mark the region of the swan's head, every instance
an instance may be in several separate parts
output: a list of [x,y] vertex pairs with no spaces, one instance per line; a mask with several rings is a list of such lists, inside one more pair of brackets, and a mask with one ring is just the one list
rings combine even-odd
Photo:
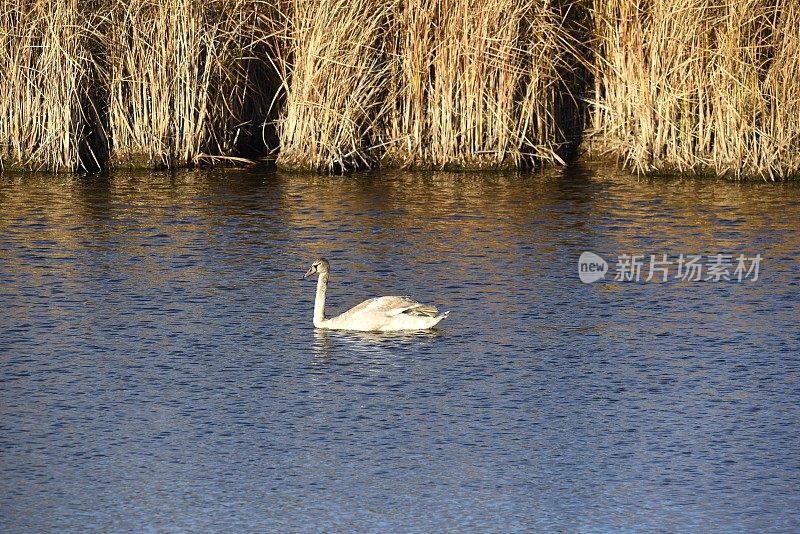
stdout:
[[305,278],[314,274],[325,274],[329,272],[329,263],[325,258],[320,258],[314,262],[302,278]]

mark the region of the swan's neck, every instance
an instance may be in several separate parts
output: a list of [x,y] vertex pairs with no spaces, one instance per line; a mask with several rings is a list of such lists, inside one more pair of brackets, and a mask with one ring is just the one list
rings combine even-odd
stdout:
[[325,320],[325,302],[328,279],[328,273],[324,273],[319,275],[318,279],[314,311],[313,323],[315,327],[320,327]]

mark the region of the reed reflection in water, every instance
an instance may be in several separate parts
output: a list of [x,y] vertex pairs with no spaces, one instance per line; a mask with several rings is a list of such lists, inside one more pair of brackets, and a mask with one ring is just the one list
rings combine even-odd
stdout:
[[[535,174],[380,173],[342,177],[285,176],[261,171],[220,170],[81,178],[28,175],[0,177],[0,372],[1,530],[5,531],[168,530],[313,531],[795,531],[798,527],[800,456],[798,280],[800,189],[796,184],[738,184],[697,180],[633,179],[609,169],[580,167]],[[378,294],[409,294],[452,314],[433,333],[388,335],[314,331],[311,322],[315,284],[299,280],[310,261],[323,254],[333,262],[328,306],[332,314]],[[600,282],[585,286],[577,277],[577,258],[587,249],[612,261],[620,254],[761,254],[765,261],[756,282]]]

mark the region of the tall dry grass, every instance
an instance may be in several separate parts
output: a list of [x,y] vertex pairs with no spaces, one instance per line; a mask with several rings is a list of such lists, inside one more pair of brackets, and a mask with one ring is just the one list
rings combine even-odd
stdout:
[[638,171],[711,172],[720,175],[779,178],[800,173],[800,4],[793,0],[745,0],[737,3],[719,0],[597,0],[594,5],[597,37],[596,99],[592,119],[595,140],[605,150],[622,156],[627,164]]
[[96,112],[91,92],[96,75],[91,50],[97,38],[92,11],[93,3],[74,0],[51,2],[40,0],[0,0],[0,159],[2,165],[39,170],[69,171],[99,167],[99,162],[88,143],[95,125]]
[[[369,168],[380,164],[416,168],[522,168],[549,162],[559,163],[578,113],[581,65],[591,64],[595,84],[589,110],[593,146],[618,156],[636,171],[711,172],[722,175],[780,178],[800,173],[800,4],[794,0],[617,0],[582,2],[575,0],[139,0],[0,0],[0,162],[29,169],[84,170],[118,166],[165,167],[240,160],[280,147],[278,162],[282,168],[331,172]],[[585,32],[575,21],[590,25],[593,38],[578,45]]]
[[401,0],[395,4],[391,30],[391,76],[387,83],[392,107],[383,136],[387,149],[383,160],[393,165],[417,168],[465,168],[472,169],[522,167],[539,161],[562,162],[557,152],[566,139],[562,127],[562,105],[568,88],[563,79],[571,70],[566,58],[572,51],[571,37],[564,29],[562,18],[549,2],[538,0]]
[[205,160],[231,158],[241,151],[242,144],[258,146],[259,129],[269,117],[270,106],[278,83],[268,60],[274,46],[273,7],[268,3],[251,0],[216,0],[208,2],[189,0],[113,0],[108,14],[106,86],[108,91],[108,122],[112,165],[151,166],[193,165]]
[[376,2],[368,0],[292,0],[285,7],[286,28],[282,63],[285,67],[286,102],[278,124],[280,152],[277,162],[282,169],[337,172],[370,167],[375,163],[380,127],[386,113],[386,96],[389,64],[385,48],[387,30],[394,1]]
[[265,125],[277,115],[274,97],[280,83],[272,59],[276,54],[277,10],[272,3],[261,0],[109,0],[44,2],[40,0],[0,0],[0,133],[0,156],[6,164],[35,169],[64,170],[92,169],[107,166],[167,167],[230,159],[262,153],[269,142],[265,137]]

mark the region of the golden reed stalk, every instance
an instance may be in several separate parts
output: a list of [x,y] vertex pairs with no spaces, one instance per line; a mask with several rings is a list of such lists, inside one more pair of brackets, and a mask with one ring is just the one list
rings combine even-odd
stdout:
[[5,166],[58,171],[77,171],[126,166],[163,167],[244,160],[277,150],[280,168],[340,173],[382,165],[412,168],[490,169],[526,168],[543,163],[560,163],[578,125],[592,152],[616,156],[637,172],[695,172],[740,177],[783,178],[800,174],[800,6],[796,0],[490,0],[207,0],[63,0],[0,0],[0,161]]
[[190,0],[112,0],[108,14],[106,39],[107,63],[105,85],[108,91],[108,129],[112,144],[110,154],[112,166],[157,166],[190,165],[221,156],[235,157],[252,145],[258,146],[263,124],[269,116],[270,103],[278,85],[270,61],[274,46],[270,33],[273,8],[268,4],[251,0],[217,0],[209,2]]
[[383,162],[410,168],[492,169],[528,166],[540,161],[562,162],[557,152],[564,139],[558,119],[559,94],[567,89],[562,78],[567,68],[563,57],[569,52],[569,35],[563,30],[557,12],[545,2],[533,0],[497,0],[488,3],[477,0],[403,0],[396,3],[390,28],[391,68],[387,89],[391,106],[382,135],[387,148]]
[[279,167],[289,170],[310,170],[336,172],[365,168],[373,165],[375,160],[373,149],[385,114],[385,94],[388,77],[388,58],[384,49],[392,2],[375,2],[367,0],[293,0],[287,5],[285,41],[288,57],[286,102],[278,124],[280,143]]
[[640,172],[695,172],[740,177],[783,178],[800,173],[800,4],[794,0],[745,0],[738,2],[715,0],[596,0],[594,8],[598,49],[596,55],[596,92],[591,124],[597,147],[623,158],[628,165]]
[[89,51],[93,38],[93,20],[79,10],[77,0],[50,2],[42,0],[0,0],[0,159],[23,168],[42,169],[60,171],[95,167],[87,142],[94,112],[89,99],[93,73],[91,56]]
[[262,153],[267,142],[265,124],[277,116],[273,100],[280,82],[274,68],[276,7],[260,0],[111,0],[46,2],[39,0],[0,0],[0,125],[0,158],[6,164],[30,169],[79,170],[119,166],[167,167]]

